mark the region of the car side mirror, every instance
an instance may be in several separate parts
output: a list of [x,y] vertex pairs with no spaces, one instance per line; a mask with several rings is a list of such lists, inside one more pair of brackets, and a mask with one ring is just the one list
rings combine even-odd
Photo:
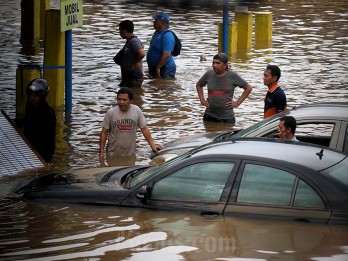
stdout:
[[148,189],[146,185],[143,185],[142,187],[137,190],[136,194],[136,198],[140,200],[142,204],[146,204],[148,196]]

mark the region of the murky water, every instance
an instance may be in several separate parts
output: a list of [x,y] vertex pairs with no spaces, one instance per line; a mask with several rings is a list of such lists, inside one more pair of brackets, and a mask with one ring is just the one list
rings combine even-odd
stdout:
[[[12,190],[25,178],[13,177],[2,177],[0,199],[0,260],[144,260],[176,260],[180,258],[190,260],[231,260],[240,258],[266,260],[348,260],[348,227],[318,226],[319,225],[253,221],[230,218],[209,219],[185,213],[92,207],[66,206],[52,206],[31,204],[12,198]],[[247,53],[238,53],[231,57],[231,67],[254,86],[253,93],[236,111],[237,129],[249,126],[262,118],[263,100],[266,90],[262,82],[263,70],[267,63],[278,64],[282,70],[281,84],[286,90],[289,106],[319,101],[348,101],[347,73],[348,69],[348,4],[346,0],[328,1],[319,0],[277,1],[264,0],[245,3],[251,11],[273,11],[273,47],[268,49],[253,49]],[[115,92],[120,79],[120,71],[111,58],[125,44],[118,34],[118,23],[124,19],[132,19],[135,23],[135,32],[147,49],[153,29],[151,14],[163,7],[152,4],[121,1],[100,1],[84,0],[84,26],[73,30],[73,108],[70,116],[58,111],[59,129],[58,146],[52,166],[57,170],[97,166],[98,140],[104,113],[115,101]],[[183,52],[177,59],[177,77],[175,81],[168,81],[147,79],[142,88],[136,89],[134,103],[142,108],[153,136],[157,142],[164,143],[184,135],[224,129],[224,125],[203,126],[202,119],[204,108],[200,105],[195,89],[195,83],[204,72],[210,68],[213,55],[217,52],[217,24],[222,21],[222,1],[217,1],[216,8],[184,8],[165,7],[172,19],[171,27],[183,41]],[[2,1],[0,7],[1,48],[0,53],[1,70],[0,81],[0,105],[11,117],[15,117],[15,75],[18,64],[43,64],[43,50],[39,43],[32,48],[20,45],[20,1]],[[149,148],[139,132],[137,163],[148,163]],[[236,2],[230,1],[230,19],[234,18],[233,12]],[[59,6],[59,1],[51,1],[52,8]],[[200,62],[200,55],[206,56],[207,61]]]

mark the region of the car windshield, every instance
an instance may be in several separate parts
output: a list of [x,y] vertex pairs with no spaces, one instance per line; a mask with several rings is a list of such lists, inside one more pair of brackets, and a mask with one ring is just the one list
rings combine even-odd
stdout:
[[[245,137],[249,136],[249,134],[254,132],[264,126],[266,126],[274,122],[279,120],[280,116],[278,115],[279,114],[275,115],[266,119],[262,120],[261,121],[257,123],[252,125],[249,127],[238,132],[233,135],[233,138]],[[282,115],[283,117],[283,114]]]
[[347,156],[344,160],[337,164],[321,172],[332,177],[342,183],[348,186],[348,174],[347,176],[348,170],[348,160]]
[[174,158],[164,163],[150,167],[144,171],[136,175],[130,179],[129,184],[129,188],[133,187],[137,185],[150,177],[160,174],[163,171],[167,169],[178,162],[179,162],[189,157],[190,153],[186,153],[182,155]]

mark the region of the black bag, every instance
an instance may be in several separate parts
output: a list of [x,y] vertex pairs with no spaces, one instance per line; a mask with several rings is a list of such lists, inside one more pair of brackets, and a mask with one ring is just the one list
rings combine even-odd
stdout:
[[126,42],[126,43],[122,49],[115,55],[113,59],[114,61],[117,65],[121,65],[124,55],[124,49],[127,44],[132,38],[136,38],[136,36],[133,36],[129,38]]
[[176,56],[180,55],[181,50],[182,46],[181,40],[179,39],[175,33],[171,30],[168,30],[165,32],[164,33],[168,32],[172,32],[173,36],[174,36],[175,42],[174,48],[172,52],[172,56]]
[[122,48],[114,57],[113,59],[114,61],[117,65],[121,65],[123,59],[124,53],[124,49]]

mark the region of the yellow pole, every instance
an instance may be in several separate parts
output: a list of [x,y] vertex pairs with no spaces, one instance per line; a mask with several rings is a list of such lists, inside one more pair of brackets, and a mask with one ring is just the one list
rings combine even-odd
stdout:
[[30,81],[36,78],[40,78],[40,66],[36,66],[34,65],[29,67],[23,66],[18,66],[17,70],[16,71],[16,119],[23,119],[25,114],[25,109],[27,98],[26,91],[26,87]]
[[50,9],[50,0],[40,0],[40,39],[44,39],[45,28],[45,24],[46,18],[45,20],[46,12],[46,11]]
[[[237,39],[238,27],[236,22],[231,22],[233,23],[229,23],[228,28],[229,37],[228,38],[228,53],[229,55],[236,52],[237,50]],[[218,26],[218,52],[222,52],[222,38],[223,24],[221,21]]]
[[260,47],[267,48],[272,46],[272,13],[270,12],[259,12],[255,13],[255,47]]
[[237,22],[238,26],[237,49],[242,49],[248,51],[252,48],[252,12],[236,12],[235,15],[235,21]]
[[34,0],[34,8],[33,17],[34,21],[33,26],[33,40],[36,41],[40,39],[40,2]]
[[20,42],[23,44],[29,43],[31,44],[37,42],[40,38],[40,3],[39,1],[31,0],[22,0],[21,3],[21,35]]
[[64,105],[64,88],[65,70],[56,68],[57,69],[46,69],[45,67],[50,66],[65,66],[65,33],[60,31],[60,10],[48,10],[46,13],[45,42],[44,55],[44,78],[48,81],[50,88],[50,93],[47,98],[47,102],[53,107],[58,107]]

